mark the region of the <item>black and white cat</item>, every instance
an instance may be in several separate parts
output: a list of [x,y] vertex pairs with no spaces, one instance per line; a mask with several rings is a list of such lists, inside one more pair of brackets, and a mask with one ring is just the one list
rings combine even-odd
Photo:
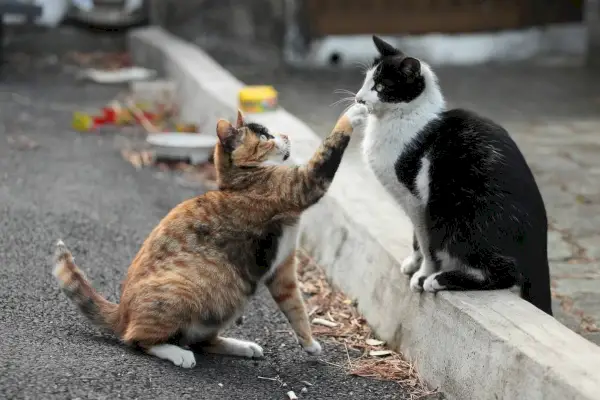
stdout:
[[549,268],[547,253],[547,216],[542,198],[531,171],[516,144],[501,126],[470,111],[459,109],[446,110],[445,102],[435,75],[427,64],[409,56],[374,35],[373,40],[380,55],[368,71],[362,87],[356,96],[356,101],[366,105],[369,110],[362,146],[365,161],[388,191],[400,204],[414,225],[413,253],[402,263],[402,272],[411,275],[410,288],[415,291],[502,289],[520,285],[522,297],[552,316]]

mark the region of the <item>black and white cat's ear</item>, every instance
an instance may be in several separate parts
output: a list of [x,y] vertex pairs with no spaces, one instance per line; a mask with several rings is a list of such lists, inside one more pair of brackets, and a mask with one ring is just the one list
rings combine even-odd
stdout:
[[419,77],[421,73],[421,65],[420,61],[414,58],[410,57],[405,57],[400,64],[400,69],[403,74],[407,77],[413,79]]
[[219,140],[222,145],[226,151],[232,151],[234,146],[236,130],[228,120],[220,119],[217,124],[216,132]]
[[403,53],[401,51],[393,46],[382,39],[375,35],[373,35],[373,41],[377,50],[380,54],[382,57],[400,55]]

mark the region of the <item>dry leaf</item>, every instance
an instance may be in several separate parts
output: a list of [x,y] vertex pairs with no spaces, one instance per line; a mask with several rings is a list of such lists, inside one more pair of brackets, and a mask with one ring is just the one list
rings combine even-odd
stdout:
[[143,161],[142,157],[139,152],[127,150],[122,150],[121,153],[124,159],[128,161],[131,164],[137,169],[141,169],[143,165]]
[[325,319],[319,318],[314,318],[312,322],[313,324],[322,325],[328,327],[333,328],[338,326],[338,324]]
[[393,352],[389,350],[373,350],[369,352],[369,355],[373,357],[379,357],[391,355]]
[[367,339],[366,342],[366,344],[373,346],[379,346],[384,344],[385,342],[380,340],[374,339]]

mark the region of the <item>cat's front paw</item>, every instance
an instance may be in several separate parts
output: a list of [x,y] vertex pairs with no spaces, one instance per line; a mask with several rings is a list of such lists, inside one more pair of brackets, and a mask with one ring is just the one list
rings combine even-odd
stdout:
[[311,343],[307,345],[302,346],[305,351],[309,354],[315,356],[321,354],[322,350],[322,348],[319,342],[313,339]]
[[436,292],[444,289],[445,287],[441,285],[437,279],[438,277],[442,272],[438,272],[431,275],[426,278],[423,284],[423,287],[424,291],[429,292],[435,293]]
[[419,268],[422,258],[419,252],[413,252],[411,255],[404,259],[401,265],[401,271],[403,274],[410,275],[414,274]]
[[353,129],[361,128],[366,122],[368,115],[368,109],[364,104],[356,103],[348,109],[345,114],[348,118]]
[[415,272],[412,276],[410,280],[410,287],[412,291],[417,292],[422,292],[424,283],[428,275],[424,270],[423,272],[423,268],[421,268]]

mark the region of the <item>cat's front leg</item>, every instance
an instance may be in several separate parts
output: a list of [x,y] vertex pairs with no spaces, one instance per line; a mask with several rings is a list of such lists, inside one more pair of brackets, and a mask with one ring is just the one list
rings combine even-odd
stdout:
[[288,257],[281,266],[279,266],[271,280],[267,282],[267,286],[272,296],[290,323],[299,343],[306,352],[312,355],[317,355],[321,353],[321,345],[312,336],[308,315],[306,311],[303,299],[297,281],[295,259],[295,250]]
[[423,257],[423,256],[420,250],[419,244],[417,239],[416,232],[413,232],[413,252],[408,257],[404,259],[401,265],[401,272],[407,275],[411,275],[415,273],[420,267]]
[[421,262],[420,267],[412,276],[410,280],[410,288],[415,292],[419,292],[423,291],[423,287],[425,279],[436,272],[438,270],[436,261],[431,259],[428,257],[423,257]]

